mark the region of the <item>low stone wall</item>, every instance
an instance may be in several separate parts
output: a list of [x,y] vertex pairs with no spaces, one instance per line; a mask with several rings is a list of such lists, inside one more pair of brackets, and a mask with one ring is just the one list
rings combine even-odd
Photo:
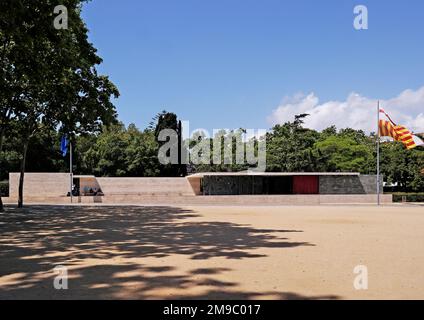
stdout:
[[[257,195],[239,196],[183,196],[149,195],[140,196],[134,195],[113,195],[115,196],[93,197],[89,196],[85,197],[73,197],[73,204],[77,204],[96,205],[100,204],[109,205],[135,205],[158,206],[262,206],[298,206],[335,205],[353,205],[357,204],[368,205],[375,205],[377,200],[375,195],[275,195],[261,196]],[[50,198],[31,198],[26,200],[26,204],[47,204],[64,205],[71,204],[69,197],[54,197]],[[392,195],[381,195],[381,204],[392,204]],[[3,199],[6,204],[17,203],[8,198]]]
[[97,181],[101,189],[106,196],[117,195],[194,195],[194,192],[186,178],[97,178]]
[[[69,173],[25,173],[24,180],[24,198],[35,197],[55,197],[66,196],[70,188],[70,177]],[[18,194],[19,180],[20,174],[18,173],[9,173],[9,197],[12,199],[18,199]]]
[[[74,176],[80,178],[80,190],[82,194],[85,188],[101,189],[106,196],[121,195],[184,195],[194,195],[194,192],[186,178],[97,178],[89,176]],[[65,197],[65,201],[70,188],[70,177],[68,173],[26,173],[24,185],[24,200],[28,200],[33,199],[37,201],[44,198],[48,199]],[[19,173],[9,173],[9,197],[13,200],[18,199]]]

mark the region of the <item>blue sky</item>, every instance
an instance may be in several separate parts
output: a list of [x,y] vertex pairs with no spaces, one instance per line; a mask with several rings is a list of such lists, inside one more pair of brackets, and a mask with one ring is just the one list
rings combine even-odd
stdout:
[[[393,102],[406,89],[412,90],[412,99],[417,99],[417,91],[424,86],[424,0],[361,1],[339,0],[209,0],[93,0],[83,8],[83,16],[90,30],[90,41],[94,43],[104,61],[99,70],[108,75],[119,88],[122,96],[116,101],[120,120],[144,128],[155,114],[162,109],[175,112],[183,120],[189,120],[191,128],[269,128],[274,123],[284,121],[299,109],[319,108],[321,103],[337,101],[342,105],[353,91],[368,99],[382,99],[393,106],[393,112],[406,119],[420,116],[420,107],[414,102],[412,114]],[[353,7],[359,4],[367,5],[369,12],[369,30],[358,31],[353,28]],[[317,99],[304,108],[298,106],[312,92]],[[285,112],[292,107],[294,112]],[[317,115],[316,121],[321,122]]]

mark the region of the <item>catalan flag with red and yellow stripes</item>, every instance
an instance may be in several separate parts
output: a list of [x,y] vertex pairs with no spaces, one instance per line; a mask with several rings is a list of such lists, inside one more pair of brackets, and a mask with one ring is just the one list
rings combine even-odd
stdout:
[[391,122],[383,120],[380,120],[379,126],[380,136],[385,137],[390,137],[397,141],[402,142],[408,150],[412,149],[420,145],[422,145],[422,141],[420,139],[413,135],[413,133],[405,127],[400,125],[395,125]]

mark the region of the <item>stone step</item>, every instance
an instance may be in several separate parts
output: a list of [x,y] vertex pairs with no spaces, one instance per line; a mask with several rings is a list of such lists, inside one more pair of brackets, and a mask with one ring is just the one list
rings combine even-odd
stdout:
[[[139,205],[227,205],[237,205],[241,206],[246,205],[252,206],[271,205],[277,206],[292,205],[309,205],[332,204],[376,204],[376,195],[271,195],[227,196],[174,196],[152,195],[148,196],[122,195],[117,195],[113,196],[93,197],[92,196],[84,197],[73,197],[73,204],[108,204],[112,205],[116,204]],[[70,204],[70,197],[25,197],[25,204]],[[392,203],[392,195],[381,195],[381,203],[388,204]],[[4,204],[17,203],[17,199],[11,198],[4,198]]]

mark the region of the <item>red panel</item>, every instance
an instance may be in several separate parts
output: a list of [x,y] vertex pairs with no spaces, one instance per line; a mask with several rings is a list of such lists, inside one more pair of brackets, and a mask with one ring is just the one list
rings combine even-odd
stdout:
[[293,193],[296,194],[318,194],[319,192],[319,181],[318,176],[294,176],[293,179]]

